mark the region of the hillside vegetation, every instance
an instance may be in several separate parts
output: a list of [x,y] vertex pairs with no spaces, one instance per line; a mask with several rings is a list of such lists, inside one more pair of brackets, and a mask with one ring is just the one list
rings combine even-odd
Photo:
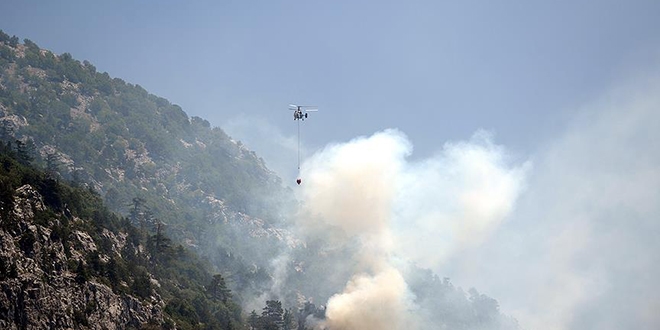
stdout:
[[15,38],[0,32],[0,138],[6,141],[19,140],[34,162],[57,173],[61,178],[80,183],[101,194],[110,210],[126,216],[143,227],[161,223],[165,232],[177,241],[195,249],[207,257],[232,279],[231,284],[239,294],[258,291],[269,279],[263,268],[269,261],[278,245],[291,240],[286,232],[274,229],[272,225],[281,221],[282,216],[271,212],[282,208],[272,205],[293,205],[277,176],[266,168],[263,160],[202,118],[188,116],[180,107],[149,93],[141,87],[99,72],[87,61],[79,62],[67,53],[56,55],[26,39],[21,43]]
[[0,326],[4,329],[19,328],[82,328],[105,329],[144,328],[163,329],[188,329],[209,328],[238,329],[242,327],[240,307],[235,303],[222,275],[211,273],[209,266],[180,244],[176,244],[158,230],[142,230],[132,225],[128,219],[117,216],[108,210],[94,191],[76,184],[70,185],[59,181],[54,174],[41,171],[29,165],[29,158],[17,144],[3,143],[0,147],[0,284],[3,289],[0,293]]
[[[147,326],[193,329],[305,329],[324,318],[323,302],[344,288],[353,273],[345,257],[356,246],[339,246],[323,236],[305,243],[287,230],[288,218],[298,207],[290,192],[257,155],[202,118],[189,116],[178,106],[139,87],[97,71],[90,62],[76,60],[68,53],[57,55],[26,39],[22,43],[0,31],[0,136],[4,166],[0,182],[3,252],[1,267],[9,274],[0,280],[12,288],[0,304],[0,326],[34,324],[43,328],[94,327],[96,321],[117,314],[116,328]],[[472,289],[466,292],[427,270],[410,265],[406,280],[424,321],[444,329],[518,329],[515,321],[501,314],[497,301]],[[46,292],[70,302],[61,306],[35,304]],[[44,207],[31,208],[35,217],[22,216],[21,201],[38,205],[42,199]],[[38,272],[32,273],[28,260],[39,260]],[[111,305],[132,308],[114,308],[115,314],[100,313]],[[20,292],[37,287],[37,295],[25,296]],[[97,298],[80,301],[71,298],[76,295]],[[47,323],[45,319],[61,319],[63,323]]]

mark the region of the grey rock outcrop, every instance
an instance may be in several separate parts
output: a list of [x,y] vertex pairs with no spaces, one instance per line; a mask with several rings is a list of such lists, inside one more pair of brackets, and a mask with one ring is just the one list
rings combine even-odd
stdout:
[[[111,287],[92,278],[81,280],[74,266],[84,262],[88,253],[97,252],[97,248],[90,235],[82,231],[73,231],[66,237],[58,238],[52,227],[60,221],[57,216],[35,221],[35,217],[45,210],[43,199],[35,189],[27,185],[16,190],[13,215],[0,220],[0,329],[112,329],[139,328],[146,323],[163,324],[163,300],[156,294],[142,300],[127,294],[113,292]],[[109,256],[100,255],[100,260],[108,260]],[[71,221],[84,221],[78,218]],[[121,241],[116,245],[123,245]]]

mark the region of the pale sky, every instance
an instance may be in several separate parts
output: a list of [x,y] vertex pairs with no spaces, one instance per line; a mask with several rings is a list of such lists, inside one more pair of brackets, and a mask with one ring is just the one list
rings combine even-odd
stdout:
[[[468,139],[478,128],[493,131],[496,141],[526,154],[558,129],[562,129],[573,110],[594,97],[626,73],[632,65],[636,69],[655,58],[660,47],[660,1],[262,1],[3,1],[0,5],[0,28],[9,34],[27,38],[57,53],[68,52],[80,60],[89,60],[100,70],[134,83],[181,106],[190,116],[201,116],[220,128],[232,121],[243,121],[243,134],[252,119],[266,123],[286,137],[296,134],[287,105],[291,103],[318,105],[321,111],[308,121],[303,143],[313,150],[333,141],[343,141],[387,128],[398,128],[408,135],[415,147],[414,158],[436,152],[446,140]],[[258,150],[263,148],[245,136],[235,136]]]
[[[660,325],[660,254],[660,155],[660,1],[185,1],[0,1],[0,29],[58,53],[69,52],[76,58],[178,104],[191,116],[203,117],[257,151],[291,185],[296,172],[295,129],[288,103],[317,105],[320,110],[303,123],[304,159],[332,142],[344,142],[394,127],[414,149],[402,167],[414,169],[421,187],[400,202],[421,215],[404,219],[418,239],[416,223],[428,218],[445,233],[450,225],[465,229],[464,222],[447,211],[463,190],[475,188],[481,204],[495,209],[481,228],[466,233],[474,242],[439,261],[435,249],[426,249],[417,257],[442,276],[449,276],[465,288],[473,286],[499,300],[504,312],[513,314],[529,329],[658,329]],[[484,160],[454,162],[485,146],[473,143],[475,132],[486,137],[491,171],[483,176]],[[427,215],[442,214],[454,222],[439,222]],[[466,179],[452,181],[462,170]],[[466,203],[466,210],[473,211],[475,204]]]

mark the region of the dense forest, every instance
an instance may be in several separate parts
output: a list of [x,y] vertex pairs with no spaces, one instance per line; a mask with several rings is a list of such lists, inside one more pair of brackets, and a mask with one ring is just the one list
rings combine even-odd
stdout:
[[[180,244],[173,243],[159,228],[139,228],[131,219],[119,216],[109,211],[95,191],[79,184],[62,182],[54,172],[36,169],[30,165],[31,158],[20,141],[3,143],[0,147],[0,202],[3,252],[0,261],[0,282],[5,289],[17,286],[29,291],[31,287],[45,291],[44,287],[53,286],[55,292],[71,287],[85,288],[89,281],[106,286],[116,295],[128,295],[154,308],[163,307],[161,316],[148,319],[146,324],[132,324],[140,327],[194,329],[198,327],[235,329],[241,326],[241,309],[234,301],[222,275],[211,273],[209,265]],[[38,313],[58,321],[57,316],[49,315],[57,310],[49,304],[36,302],[32,304],[18,301],[5,290],[0,320],[8,329],[11,324],[20,328],[44,325],[31,322],[43,316],[29,316]],[[73,324],[59,324],[63,326],[90,326],[89,316],[100,312],[94,299],[84,299],[84,309],[72,302]],[[38,262],[36,269],[26,270],[24,259],[30,258]],[[21,206],[21,202],[36,205],[30,217]],[[17,245],[21,253],[11,255],[8,245]],[[41,274],[41,278],[31,278],[35,270]],[[24,196],[24,192],[32,189],[34,193]],[[55,305],[63,302],[54,300]]]
[[[44,167],[51,166],[62,178],[86,185],[101,195],[109,209],[125,216],[138,211],[143,214],[142,225],[166,224],[163,229],[172,237],[212,259],[222,259],[213,264],[228,265],[219,271],[236,273],[235,288],[241,292],[259,289],[251,287],[268,277],[261,268],[273,256],[252,250],[251,245],[266,247],[280,243],[281,232],[274,231],[268,225],[281,220],[281,215],[272,213],[274,203],[282,205],[287,196],[276,175],[266,168],[264,162],[240,143],[231,139],[220,128],[212,128],[207,120],[196,117],[188,118],[181,108],[162,98],[149,94],[141,87],[96,71],[92,63],[75,61],[70,54],[55,55],[26,39],[22,45],[16,38],[0,33],[0,115],[1,119],[0,136],[3,140],[19,139],[33,156],[36,164]],[[252,238],[245,243],[244,236]]]
[[[291,193],[257,155],[202,118],[188,116],[180,107],[147,92],[144,88],[100,72],[88,61],[80,62],[67,53],[56,55],[27,39],[22,41],[0,31],[0,136],[4,166],[0,183],[4,226],[11,229],[13,204],[20,188],[29,185],[42,195],[47,209],[35,216],[34,223],[53,233],[64,251],[68,251],[69,237],[75,232],[88,233],[97,249],[82,256],[66,256],[65,270],[71,272],[76,283],[94,282],[107,286],[114,293],[162,305],[162,317],[154,319],[151,325],[189,329],[205,328],[298,329],[311,328],[324,318],[324,302],[343,287],[351,276],[343,256],[352,246],[334,246],[324,240],[304,242],[290,230],[290,219],[298,206]],[[497,301],[472,289],[467,292],[427,270],[411,265],[406,279],[425,320],[439,328],[462,329],[517,329],[516,322],[500,313]],[[94,309],[79,311],[76,324],[87,326]],[[125,237],[124,251],[117,255],[116,246],[109,237]],[[13,266],[3,260],[1,266],[11,270]]]
[[[119,328],[134,326],[145,329],[239,329],[248,327],[252,329],[298,329],[298,322],[304,318],[303,312],[323,317],[313,304],[307,304],[303,311],[284,310],[280,301],[268,300],[260,315],[253,311],[244,322],[241,310],[221,274],[212,274],[210,265],[180,244],[176,244],[161,231],[161,225],[142,226],[134,213],[127,218],[108,211],[97,192],[77,183],[67,183],[59,179],[57,173],[47,169],[41,170],[31,165],[32,158],[19,140],[0,144],[0,240],[3,250],[0,254],[0,283],[5,289],[1,296],[0,323],[4,328],[41,326],[58,327],[90,327],[90,318],[103,313],[95,299],[73,300],[69,325],[64,317],[56,315],[60,300],[56,299],[42,303],[27,304],[7,293],[13,286],[18,291],[54,286],[53,291],[78,288],[85,293],[87,283],[106,286],[116,295],[133,297],[153,309],[163,308],[142,323],[134,319],[126,320],[125,324],[115,324]],[[38,267],[29,271],[23,265],[28,258],[38,260]],[[118,320],[95,318],[103,323],[100,328],[113,328],[106,323]],[[8,245],[16,245],[20,253],[12,253]],[[38,280],[33,277],[35,270],[42,275]],[[30,213],[21,204],[32,205]],[[48,323],[37,323],[45,317]],[[51,285],[64,280],[65,284]]]

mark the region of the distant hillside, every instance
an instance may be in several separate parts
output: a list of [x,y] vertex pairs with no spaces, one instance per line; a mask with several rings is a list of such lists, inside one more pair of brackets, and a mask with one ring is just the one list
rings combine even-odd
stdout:
[[0,35],[0,66],[2,70],[0,96],[4,135],[9,134],[33,141],[40,155],[57,154],[63,164],[62,173],[92,181],[97,189],[110,194],[109,200],[118,202],[116,194],[132,196],[138,191],[148,191],[144,194],[168,198],[180,197],[182,193],[195,192],[197,197],[212,197],[220,199],[234,210],[254,214],[264,211],[252,195],[256,194],[265,195],[282,189],[277,176],[265,167],[264,162],[240,143],[231,139],[219,128],[211,128],[209,122],[198,117],[189,118],[183,110],[165,99],[150,94],[141,87],[96,71],[95,67],[87,61],[80,63],[67,53],[57,56],[26,39],[24,44],[15,43],[6,35]]
[[166,224],[163,229],[176,240],[195,248],[229,275],[238,274],[231,282],[239,292],[260,290],[257,285],[270,279],[262,268],[278,250],[276,246],[295,242],[287,232],[273,227],[283,216],[270,212],[295,205],[278,177],[266,167],[263,160],[202,118],[188,116],[180,107],[149,93],[141,87],[96,71],[95,67],[87,61],[79,62],[67,53],[56,55],[28,40],[21,43],[15,38],[0,32],[0,139],[7,141],[15,139],[21,140],[37,164],[50,168],[64,179],[86,184],[101,194],[109,208],[144,226],[153,227],[157,222]]
[[[79,265],[68,265],[61,275],[69,283],[77,277],[89,279],[131,296],[148,308],[157,306],[156,315],[142,318],[163,325],[171,321],[202,329],[219,317],[207,308],[224,313],[213,328],[229,328],[240,323],[234,302],[244,307],[244,321],[253,329],[306,329],[308,319],[317,322],[324,317],[323,303],[345,287],[352,274],[352,267],[345,257],[355,247],[352,241],[343,246],[323,236],[305,243],[287,231],[287,216],[294,214],[298,206],[291,193],[257,155],[202,118],[189,118],[181,108],[160,97],[150,94],[141,87],[99,72],[87,61],[79,62],[67,53],[56,55],[26,39],[22,43],[0,31],[0,138],[17,156],[20,161],[44,168],[51,181],[70,181],[76,192],[86,191],[96,204],[102,199],[110,210],[124,217],[125,221],[105,220],[116,217],[103,208],[78,218],[94,220],[76,222],[69,230],[79,230],[78,224],[95,227],[87,232],[99,252],[98,257],[70,258]],[[472,289],[466,292],[429,271],[411,266],[406,280],[424,319],[442,329],[518,329],[516,322],[500,313],[497,301]],[[106,239],[102,229],[108,226],[115,237],[130,237],[142,258],[128,275],[108,285],[103,278],[117,239]],[[231,302],[222,301],[221,308],[208,291],[209,272],[196,266],[183,270],[185,258],[178,258],[188,249],[196,251],[232,291]],[[158,257],[163,237],[171,237],[168,246],[182,245],[168,251],[168,256]],[[67,217],[66,206],[51,210],[51,219]],[[151,282],[169,270],[176,279]],[[98,317],[85,309],[86,323]],[[30,258],[25,251],[12,257],[16,260]],[[47,199],[52,189],[35,189]],[[48,222],[34,230],[46,231],[52,224]],[[20,243],[23,230],[10,239]],[[153,291],[161,296],[155,300],[148,298]],[[26,219],[24,227],[40,221]],[[187,274],[194,283],[188,283],[180,272]],[[12,184],[9,193],[24,186]],[[124,292],[126,286],[142,293]],[[140,289],[149,282],[149,291]],[[7,316],[19,324],[22,320]],[[0,300],[0,320],[3,305]]]
[[221,274],[212,275],[208,267],[180,244],[175,244],[160,231],[141,230],[106,209],[98,195],[87,188],[62,183],[52,174],[38,170],[29,165],[29,159],[18,144],[3,143],[0,148],[0,274],[0,329],[125,329],[129,328],[158,329],[242,329],[241,310],[233,300]]

